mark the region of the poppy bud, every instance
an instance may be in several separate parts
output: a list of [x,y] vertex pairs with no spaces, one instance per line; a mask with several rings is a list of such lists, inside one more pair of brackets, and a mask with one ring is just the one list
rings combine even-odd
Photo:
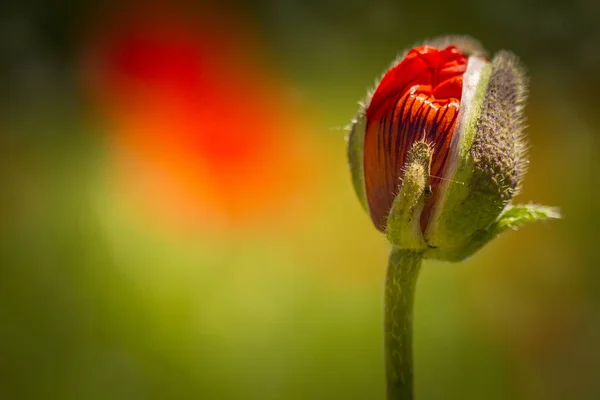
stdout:
[[[496,224],[518,190],[527,165],[526,146],[523,135],[523,112],[527,91],[524,71],[517,57],[504,50],[489,59],[478,42],[466,37],[448,37],[432,40],[405,53],[394,63],[362,105],[352,125],[348,141],[348,154],[354,187],[363,206],[369,213],[376,228],[386,234],[391,243],[400,248],[424,251],[424,256],[449,260],[458,260],[470,255],[486,241],[502,230]],[[555,216],[552,211],[525,206],[520,209],[530,220]]]

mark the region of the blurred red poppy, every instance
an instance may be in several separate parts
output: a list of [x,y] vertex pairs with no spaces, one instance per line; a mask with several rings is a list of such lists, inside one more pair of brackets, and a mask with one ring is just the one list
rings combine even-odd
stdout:
[[108,123],[116,175],[126,195],[156,216],[176,226],[189,228],[236,224],[257,219],[263,221],[270,215],[276,215],[299,191],[306,192],[305,179],[308,164],[305,138],[298,134],[302,129],[300,111],[292,107],[286,97],[286,89],[261,63],[257,44],[250,30],[232,16],[211,9],[196,13],[166,3],[162,5],[138,7],[132,12],[121,12],[103,24],[87,43],[84,54],[85,74],[92,99]]

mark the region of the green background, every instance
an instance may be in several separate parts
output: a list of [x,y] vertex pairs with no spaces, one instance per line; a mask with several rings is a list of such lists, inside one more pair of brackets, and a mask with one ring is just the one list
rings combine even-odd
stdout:
[[[162,227],[123,203],[121,194],[108,178],[110,148],[81,82],[81,56],[86,32],[103,23],[99,16],[121,12],[120,3],[29,1],[3,2],[0,6],[0,398],[12,399],[376,399],[384,397],[382,342],[382,292],[388,247],[355,198],[345,160],[344,128],[354,116],[358,102],[398,52],[423,38],[448,33],[464,33],[479,38],[491,52],[509,48],[521,57],[530,75],[530,100],[527,110],[531,165],[518,201],[558,206],[566,218],[506,233],[463,264],[425,262],[417,288],[415,326],[416,393],[418,399],[595,399],[600,397],[600,267],[598,227],[600,223],[600,115],[596,106],[600,89],[600,3],[589,1],[402,1],[282,0],[218,3],[219,12],[239,18],[258,40],[260,64],[278,76],[278,90],[271,95],[292,98],[300,111],[295,116],[305,129],[296,135],[307,144],[309,166],[304,170],[306,180],[296,193],[301,212],[293,201],[270,217],[276,222],[246,224],[225,228],[202,224],[184,232]],[[193,5],[188,15],[205,13],[205,5]],[[262,192],[239,194],[260,199]]]

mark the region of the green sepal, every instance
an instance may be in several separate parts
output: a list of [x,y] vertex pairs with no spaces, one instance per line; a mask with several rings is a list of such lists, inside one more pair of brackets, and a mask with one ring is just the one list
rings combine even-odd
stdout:
[[509,52],[501,51],[490,61],[491,75],[482,77],[472,103],[472,109],[477,111],[465,117],[462,123],[460,139],[456,164],[451,166],[444,176],[446,179],[440,192],[444,194],[434,209],[434,214],[425,234],[425,238],[430,245],[440,248],[451,249],[467,245],[473,235],[484,229],[502,213],[518,190],[527,165],[526,148],[523,132],[524,118],[523,113],[527,90],[527,82],[524,70],[517,57]]
[[355,120],[353,120],[347,139],[347,155],[354,189],[359,200],[364,209],[368,212],[368,205],[366,197],[366,193],[364,173],[364,139],[366,128],[366,119],[364,107],[362,104],[361,108]]
[[394,201],[388,217],[386,234],[389,241],[400,249],[421,250],[426,249],[427,245],[423,237],[421,226],[421,215],[426,202],[431,193],[430,180],[430,174],[432,155],[432,150],[426,142],[419,141],[414,143],[409,151],[407,161],[404,167],[405,171],[399,188],[399,192]]
[[494,215],[489,216],[490,202],[494,200],[494,194],[482,193],[476,190],[482,182],[473,179],[475,168],[474,161],[470,155],[470,150],[476,135],[478,119],[488,91],[488,85],[492,72],[492,65],[484,65],[481,71],[481,76],[471,99],[465,99],[465,104],[470,100],[470,107],[467,115],[462,116],[460,131],[456,133],[458,142],[451,150],[450,161],[443,179],[438,189],[441,194],[437,203],[433,209],[431,219],[425,233],[426,242],[437,247],[451,247],[461,245],[469,237],[471,233],[488,225],[501,210],[502,205]]

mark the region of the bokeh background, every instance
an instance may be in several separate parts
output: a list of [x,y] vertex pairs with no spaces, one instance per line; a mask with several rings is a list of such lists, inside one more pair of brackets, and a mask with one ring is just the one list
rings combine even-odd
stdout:
[[600,3],[590,0],[552,1],[410,1],[286,0],[198,2],[164,1],[5,1],[0,4],[0,399],[382,399],[384,394],[382,351],[382,291],[388,247],[355,200],[345,160],[344,129],[356,112],[358,102],[399,51],[423,38],[451,32],[479,37],[491,52],[507,47],[520,55],[530,72],[531,92],[528,112],[531,164],[519,201],[557,205],[566,216],[562,221],[534,225],[504,235],[463,264],[426,262],[418,285],[415,324],[416,391],[419,399],[600,399],[600,274],[599,239],[600,209],[600,116],[597,105],[600,88]]

